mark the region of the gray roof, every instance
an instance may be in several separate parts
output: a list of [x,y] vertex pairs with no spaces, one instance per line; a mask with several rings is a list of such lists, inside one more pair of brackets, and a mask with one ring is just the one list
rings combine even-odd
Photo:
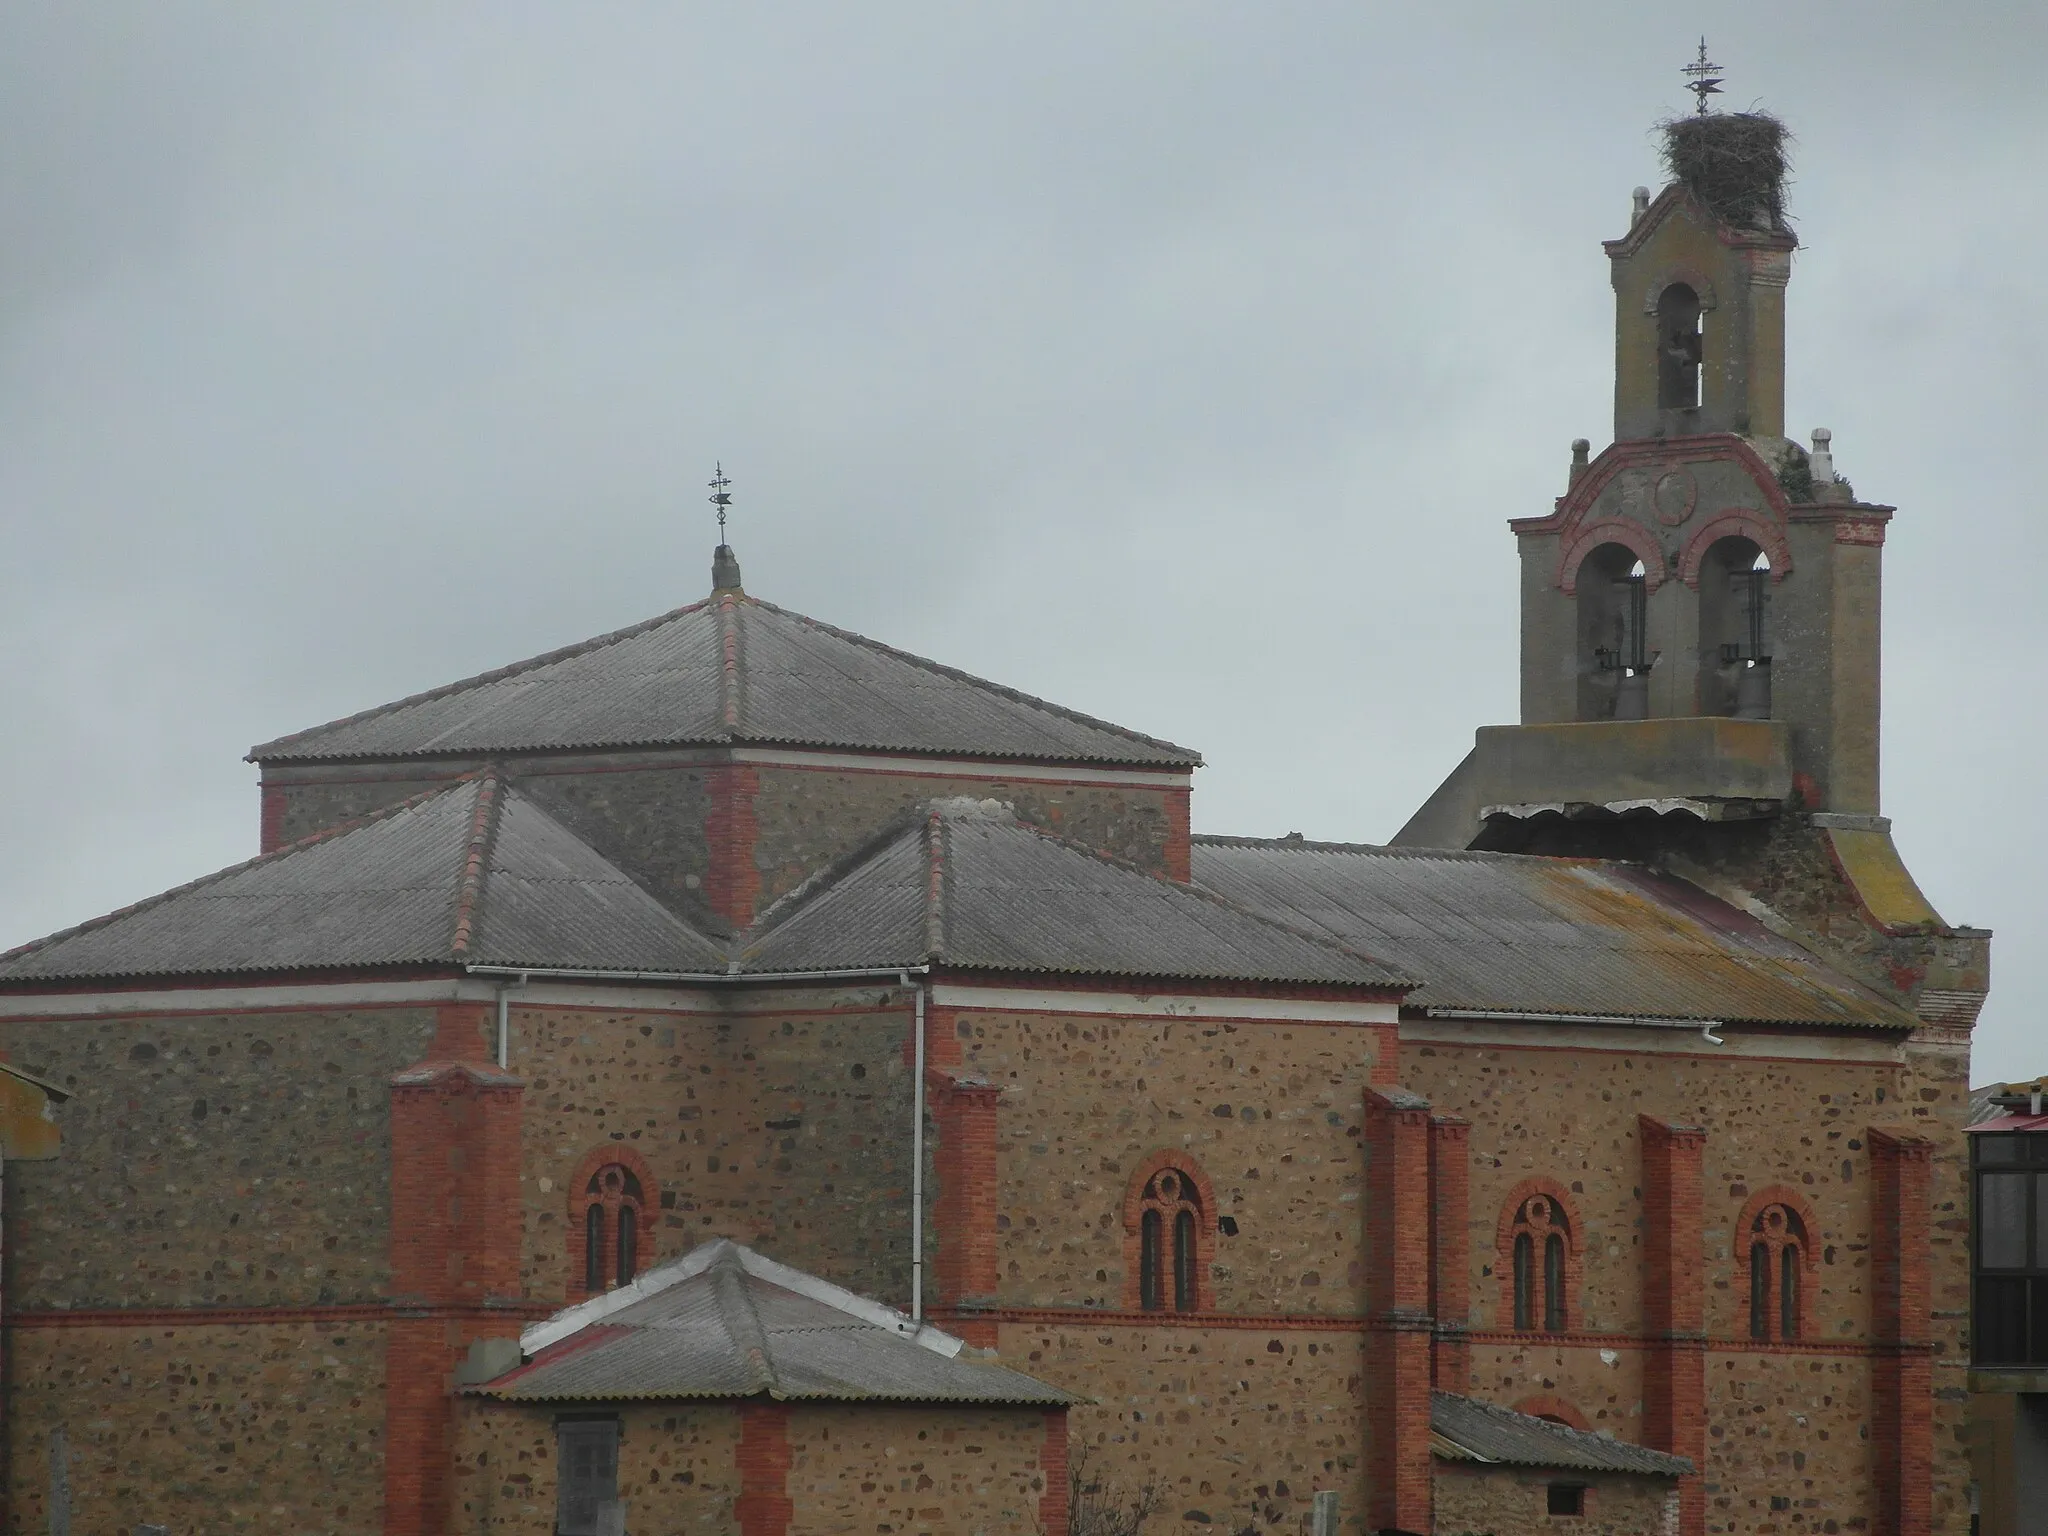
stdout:
[[1,955],[0,983],[91,977],[211,974],[439,963],[548,965],[690,971],[723,968],[723,953],[503,780],[486,773]]
[[1220,978],[1405,989],[1411,979],[1341,941],[1306,933],[1205,891],[1174,883],[1017,821],[1010,806],[991,801],[936,801],[895,830],[804,884],[767,911],[740,943],[741,965],[748,970],[792,971],[930,963],[965,969],[1168,978]]
[[453,756],[566,749],[705,744],[784,744],[1002,759],[1194,768],[1200,754],[982,680],[731,590],[645,623],[255,747],[248,756],[258,762]]
[[1197,837],[1192,853],[1195,882],[1238,903],[1366,952],[1426,980],[1407,1005],[1512,1012],[1912,1028],[1915,1019],[1750,916],[1681,880],[1617,862],[1262,839]]
[[1574,1429],[1568,1426],[1467,1397],[1432,1391],[1433,1450],[1442,1459],[1539,1468],[1677,1477],[1695,1470],[1689,1459]]
[[721,1239],[650,1271],[626,1287],[571,1308],[524,1331],[522,1363],[487,1383],[464,1389],[476,1395],[519,1402],[740,1399],[1066,1406],[1080,1399],[1030,1377],[963,1354],[963,1342],[865,1298]]

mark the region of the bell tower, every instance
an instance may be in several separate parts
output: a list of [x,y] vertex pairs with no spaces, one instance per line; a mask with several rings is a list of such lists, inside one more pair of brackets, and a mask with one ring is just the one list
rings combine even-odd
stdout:
[[1628,820],[1631,840],[1800,812],[1879,821],[1879,627],[1882,547],[1892,508],[1859,500],[1834,470],[1829,433],[1815,431],[1810,449],[1784,436],[1786,292],[1797,239],[1784,218],[1785,129],[1765,113],[1708,113],[1663,125],[1669,182],[1657,196],[1635,189],[1626,234],[1603,243],[1615,298],[1614,442],[1595,457],[1586,441],[1575,442],[1566,490],[1546,515],[1512,520],[1521,556],[1521,724],[1481,729],[1474,753],[1399,835],[1402,842],[1593,852],[1612,847],[1611,824]]

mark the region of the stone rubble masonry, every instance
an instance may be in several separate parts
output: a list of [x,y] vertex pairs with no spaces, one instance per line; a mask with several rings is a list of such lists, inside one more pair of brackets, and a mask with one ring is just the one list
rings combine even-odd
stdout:
[[[914,1536],[985,1532],[990,1536],[1065,1536],[1065,1472],[1057,1469],[1057,1519],[1048,1523],[1046,1505],[1054,1484],[1051,1456],[1064,1455],[1064,1433],[1054,1426],[1065,1414],[1037,1409],[853,1404],[798,1405],[789,1414],[785,1451],[787,1526],[761,1524],[763,1534],[890,1530]],[[742,1518],[741,1531],[748,1536],[757,1530]]]
[[1643,1432],[1646,1445],[1691,1459],[1696,1472],[1679,1480],[1679,1518],[1675,1536],[1704,1536],[1706,1525],[1706,1345],[1703,1286],[1702,1157],[1706,1136],[1696,1128],[1671,1125],[1644,1115],[1638,1117],[1642,1164],[1643,1290],[1643,1331],[1649,1343],[1645,1362]]
[[1432,1267],[1429,1104],[1419,1096],[1397,1088],[1365,1091],[1367,1171],[1366,1232],[1366,1396],[1373,1409],[1367,1416],[1367,1475],[1370,1527],[1420,1532],[1429,1528],[1431,1491],[1430,1406],[1432,1329],[1429,1312]]
[[[1439,1462],[1435,1471],[1435,1517],[1431,1530],[1441,1536],[1498,1536],[1554,1530],[1574,1536],[1664,1536],[1678,1527],[1671,1480],[1658,1477],[1592,1473],[1559,1474],[1540,1470]],[[1548,1515],[1548,1488],[1553,1484],[1567,1484],[1583,1488],[1583,1516],[1567,1519]]]
[[1469,1180],[1470,1176],[1470,1124],[1454,1116],[1436,1115],[1431,1117],[1429,1145],[1430,1232],[1431,1259],[1429,1309],[1436,1331],[1431,1360],[1431,1383],[1435,1389],[1460,1394],[1469,1393],[1470,1374],[1469,1329],[1471,1280]]
[[1872,1128],[1874,1335],[1888,1349],[1874,1364],[1871,1438],[1878,1493],[1875,1536],[1926,1536],[1931,1529],[1932,1416],[1931,1331],[1929,1272],[1931,1141],[1909,1132]]
[[486,1004],[442,1005],[428,1060],[398,1072],[391,1080],[391,1287],[400,1311],[388,1334],[384,1531],[390,1536],[438,1536],[448,1520],[455,1423],[449,1388],[454,1365],[471,1341],[516,1336],[522,1316],[490,1308],[520,1298],[520,1209],[517,1179],[523,1086],[517,1078],[491,1064],[487,1052],[493,1010]]

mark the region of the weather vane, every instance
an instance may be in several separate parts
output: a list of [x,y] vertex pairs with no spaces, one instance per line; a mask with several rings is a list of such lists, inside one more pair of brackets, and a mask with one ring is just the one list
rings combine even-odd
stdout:
[[1706,115],[1708,111],[1707,96],[1720,93],[1722,78],[1715,73],[1721,66],[1708,60],[1704,36],[1700,40],[1696,62],[1683,67],[1682,73],[1691,77],[1686,87],[1696,95],[1697,115]]
[[719,541],[722,546],[726,541],[726,527],[728,512],[732,499],[729,493],[730,479],[723,475],[722,463],[715,463],[715,477],[709,484],[713,493],[708,499],[716,510],[719,529]]

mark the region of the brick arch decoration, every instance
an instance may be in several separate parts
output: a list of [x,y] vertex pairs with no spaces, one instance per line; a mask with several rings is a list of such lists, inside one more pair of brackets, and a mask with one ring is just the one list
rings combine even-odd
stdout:
[[[1495,1269],[1502,1296],[1496,1326],[1504,1330],[1512,1329],[1514,1313],[1513,1245],[1516,1216],[1525,1201],[1538,1194],[1548,1198],[1563,1216],[1566,1230],[1565,1257],[1565,1319],[1567,1332],[1577,1331],[1581,1325],[1582,1252],[1587,1236],[1575,1201],[1560,1182],[1545,1178],[1531,1178],[1516,1184],[1503,1199],[1497,1224]],[[1542,1257],[1539,1252],[1536,1258],[1540,1270]]]
[[1214,1304],[1209,1272],[1214,1255],[1218,1213],[1214,1183],[1191,1154],[1181,1149],[1159,1149],[1138,1163],[1128,1184],[1122,1207],[1124,1272],[1123,1281],[1123,1308],[1136,1313],[1142,1309],[1141,1272],[1141,1223],[1144,1189],[1155,1175],[1168,1169],[1180,1174],[1194,1186],[1199,1213],[1196,1229],[1196,1312],[1206,1311]]
[[591,1201],[587,1191],[588,1183],[602,1168],[616,1164],[630,1171],[641,1185],[642,1219],[636,1233],[642,1250],[637,1267],[643,1272],[655,1262],[654,1241],[660,1207],[660,1185],[645,1158],[638,1151],[618,1143],[605,1143],[591,1149],[582,1158],[564,1188],[566,1211],[565,1250],[567,1266],[566,1295],[572,1300],[586,1299],[591,1293],[584,1288],[584,1253],[586,1211]]
[[1706,554],[1716,542],[1728,536],[1746,537],[1764,550],[1771,562],[1772,585],[1780,584],[1792,568],[1792,554],[1783,530],[1775,521],[1753,509],[1731,508],[1715,514],[1700,525],[1690,536],[1679,557],[1677,574],[1687,587],[1697,591]]
[[1662,294],[1673,284],[1683,283],[1692,288],[1704,313],[1718,308],[1718,298],[1713,283],[1700,269],[1684,263],[1672,263],[1658,269],[1643,290],[1642,312],[1646,315],[1656,316]]
[[1592,1432],[1592,1423],[1573,1403],[1552,1394],[1533,1394],[1522,1398],[1511,1405],[1514,1411],[1536,1417],[1556,1420],[1582,1432]]
[[1737,1221],[1731,1246],[1734,1272],[1729,1289],[1738,1309],[1738,1336],[1748,1337],[1751,1232],[1758,1219],[1769,1207],[1780,1204],[1796,1216],[1803,1227],[1801,1283],[1797,1300],[1797,1316],[1800,1338],[1812,1338],[1812,1316],[1819,1269],[1819,1229],[1811,1206],[1799,1192],[1787,1185],[1772,1185],[1759,1189],[1748,1198]]
[[1561,542],[1556,583],[1567,596],[1576,596],[1578,575],[1586,559],[1600,546],[1611,543],[1621,545],[1632,551],[1645,565],[1647,591],[1654,592],[1670,577],[1664,553],[1648,530],[1630,519],[1609,517],[1582,524]]

